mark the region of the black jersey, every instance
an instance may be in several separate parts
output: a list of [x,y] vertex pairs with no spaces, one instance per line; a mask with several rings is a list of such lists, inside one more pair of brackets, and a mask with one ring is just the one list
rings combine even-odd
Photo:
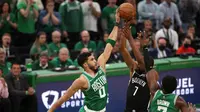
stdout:
[[126,111],[129,112],[127,111],[133,112],[130,110],[147,110],[149,101],[150,99],[150,92],[147,81],[146,76],[146,74],[140,74],[135,71],[133,74],[133,75],[129,83],[127,92],[126,105]]

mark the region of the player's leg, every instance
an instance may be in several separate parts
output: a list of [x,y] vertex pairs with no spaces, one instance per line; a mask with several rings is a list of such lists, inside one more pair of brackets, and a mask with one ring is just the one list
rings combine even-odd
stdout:
[[80,112],[85,112],[84,107],[81,107],[79,111]]

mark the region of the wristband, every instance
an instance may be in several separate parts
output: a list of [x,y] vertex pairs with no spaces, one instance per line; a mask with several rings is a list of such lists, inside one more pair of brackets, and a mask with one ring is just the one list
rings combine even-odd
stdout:
[[28,91],[25,91],[25,94],[28,95]]
[[112,46],[113,48],[115,45],[116,41],[113,40],[108,38],[106,41],[106,43],[110,43]]

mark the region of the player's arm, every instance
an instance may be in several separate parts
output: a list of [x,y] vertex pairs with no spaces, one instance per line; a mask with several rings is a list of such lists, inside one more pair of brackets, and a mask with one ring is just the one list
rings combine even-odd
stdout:
[[56,109],[57,108],[61,106],[65,101],[69,100],[72,95],[76,93],[74,92],[76,92],[80,89],[83,89],[87,83],[84,79],[83,81],[83,78],[79,77],[81,78],[76,79],[73,83],[67,90],[64,95],[60,98],[59,99],[59,100],[54,103],[52,107],[47,111],[50,112],[54,112]]
[[179,110],[180,108],[181,112],[196,112],[196,110],[195,106],[193,106],[190,102],[189,104],[189,108],[188,106],[184,99],[183,98],[179,96],[176,101],[175,107],[176,106]]
[[159,85],[157,82],[159,78],[159,76],[157,71],[154,70],[156,69],[151,69],[149,72],[148,71],[146,76],[149,88],[150,89],[151,97],[153,97],[155,93],[159,88],[160,90]]
[[[132,58],[126,47],[126,38],[123,36],[125,36],[123,33],[119,36],[121,36],[121,42],[120,51],[124,60],[126,64],[129,68],[129,69],[132,73],[133,71],[136,67],[137,66],[133,59]],[[132,75],[131,72],[130,75]]]
[[[143,57],[139,50],[139,48],[138,50],[135,46],[135,42],[131,34],[125,38],[129,39],[128,40],[132,49],[132,53],[133,52],[137,62],[138,62],[139,66],[141,70],[145,70],[145,66]],[[131,24],[129,23],[127,23],[125,27],[131,27],[129,25]],[[129,33],[128,32],[128,30],[129,30],[131,29],[126,28],[125,32]]]
[[110,56],[116,41],[117,40],[118,28],[120,20],[118,11],[115,12],[117,12],[116,15],[116,21],[117,25],[115,25],[112,31],[109,36],[109,37],[106,42],[107,43],[103,53],[99,56],[98,60],[98,64],[104,69],[105,72],[105,67],[106,63],[108,60]]

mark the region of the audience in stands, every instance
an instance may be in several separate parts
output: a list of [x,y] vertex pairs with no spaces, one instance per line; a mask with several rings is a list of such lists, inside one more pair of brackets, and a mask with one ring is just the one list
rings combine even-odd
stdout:
[[138,4],[137,10],[138,12],[139,18],[138,22],[139,24],[143,24],[145,20],[151,20],[153,25],[154,29],[158,29],[157,30],[159,29],[159,24],[160,26],[159,22],[160,18],[159,18],[160,16],[159,15],[160,11],[159,13],[159,7],[157,3],[156,3],[152,0],[142,0],[144,1],[140,1]]
[[45,51],[48,52],[48,45],[46,41],[46,39],[47,37],[45,32],[39,32],[36,37],[36,39],[32,46],[30,50],[30,55],[34,61],[35,60],[38,59],[39,56],[41,52]]
[[179,0],[179,7],[180,15],[182,22],[182,27],[185,33],[187,32],[187,29],[190,24],[195,24],[196,26],[196,22],[195,19],[200,8],[198,2],[198,0]]
[[17,28],[16,19],[14,14],[12,13],[11,12],[11,8],[8,2],[5,2],[1,4],[0,11],[0,37],[5,33],[13,33],[13,30],[14,32]]
[[66,44],[62,43],[61,42],[61,32],[60,32],[56,30],[56,32],[55,30],[52,34],[52,42],[48,45],[49,51],[49,56],[52,58],[58,56],[58,53],[61,48],[63,48],[67,47]]
[[61,17],[59,13],[54,11],[54,0],[47,0],[46,3],[46,9],[41,11],[39,15],[39,28],[38,26],[39,31],[44,31],[47,35],[47,42],[51,42],[52,40],[51,41],[51,36],[52,32],[56,29],[60,29],[61,21]]
[[[43,10],[44,8],[44,4],[43,6],[42,0],[32,0],[34,3],[35,1],[35,3],[38,7],[39,10]],[[17,0],[19,4],[21,1],[24,1],[22,0]]]
[[108,0],[108,4],[107,6],[103,8],[102,15],[102,27],[104,32],[104,36],[108,36],[111,32],[115,24],[115,12],[118,7],[116,4],[117,0]]
[[2,45],[1,43],[0,47],[4,49],[4,51],[6,54],[6,58],[12,57],[16,57],[16,54],[17,52],[14,46],[12,46],[11,41],[11,35],[9,33],[5,33],[2,37]]
[[172,26],[171,18],[167,17],[169,18],[165,18],[163,22],[163,28],[156,32],[155,39],[155,41],[158,41],[158,38],[163,37],[165,37],[167,41],[167,47],[171,48],[169,49],[177,50],[178,48],[179,43],[178,39],[178,35],[176,31],[170,28],[171,24]]
[[176,26],[175,25],[175,20],[177,23],[178,28],[179,26],[179,31],[182,32],[183,32],[182,25],[182,20],[181,22],[179,11],[177,5],[175,3],[174,4],[172,0],[166,0],[162,2],[159,6],[160,12],[162,13],[161,16],[161,22],[163,22],[165,18],[171,18],[171,23],[172,21],[171,26],[171,27],[173,30]]
[[149,46],[149,48],[156,48],[155,35],[155,33],[153,31],[152,22],[149,20],[145,20],[144,23],[144,31],[142,32],[144,32],[143,36],[145,36],[145,37],[150,39]]
[[189,39],[194,40],[198,38],[196,35],[195,26],[193,24],[189,24],[191,25],[188,25],[187,30],[187,35],[191,38]]
[[115,46],[114,46],[109,59],[107,62],[108,63],[119,63],[123,61],[122,55],[120,54],[119,50],[120,42],[116,42]]
[[9,94],[7,84],[4,78],[3,77],[3,72],[1,68],[0,70],[0,112],[11,112],[11,104],[9,99],[8,98]]
[[62,67],[60,68],[65,67],[66,67],[74,64],[72,60],[70,58],[69,54],[69,50],[66,48],[62,48],[59,50],[59,54],[57,58],[56,56],[51,62],[52,63],[54,67]]
[[83,21],[83,14],[81,4],[78,0],[68,0],[64,2],[60,5],[59,11],[61,15],[62,21],[62,29],[64,37],[69,39],[69,47],[70,49],[73,48],[76,42],[79,41],[80,33],[80,32],[84,30]]
[[96,51],[98,52],[99,51],[103,51],[106,45],[106,41],[108,38],[108,36],[104,36],[103,39],[99,40],[98,42]]
[[176,52],[177,55],[185,54],[189,54],[190,56],[190,54],[194,55],[196,53],[195,49],[191,47],[191,38],[188,36],[186,36],[183,40],[181,48],[180,46]]
[[98,30],[97,23],[98,19],[101,15],[101,11],[100,6],[98,2],[94,2],[93,0],[85,0],[85,1],[81,3],[82,8],[83,12],[84,26],[85,30],[87,30],[90,34],[91,40],[97,41],[99,39]]
[[17,4],[17,8],[19,11],[17,17],[18,32],[19,32],[18,38],[16,44],[16,45],[21,46],[28,46],[32,44],[32,43],[35,39],[35,31],[36,33],[35,25],[36,21],[38,18],[39,13],[38,12],[38,7],[36,3],[32,0],[22,0]]
[[167,42],[166,38],[162,37],[160,37],[160,39],[159,37],[157,41],[158,47],[159,48],[150,49],[149,53],[150,55],[151,56],[155,59],[160,58],[164,58],[171,57],[173,55],[171,51],[167,46]]
[[75,46],[74,50],[79,51],[83,48],[88,48],[90,52],[91,51],[95,51],[96,49],[96,43],[94,41],[90,40],[90,36],[88,31],[85,30],[81,32],[81,41],[80,41],[75,44]]
[[8,74],[11,67],[11,63],[6,61],[6,56],[5,52],[3,48],[0,48],[0,68],[3,72],[3,74],[4,76]]
[[32,70],[39,70],[52,69],[53,67],[52,63],[49,61],[49,59],[48,52],[43,51],[43,52],[40,53],[39,60],[37,60],[34,62],[33,62],[32,66]]
[[17,63],[13,63],[12,66],[11,70],[9,75],[6,76],[6,81],[8,85],[9,94],[9,98],[11,102],[12,108],[12,112],[37,112],[37,100],[36,96],[35,91],[28,83],[28,80],[22,75],[21,74],[21,69],[19,64]]

